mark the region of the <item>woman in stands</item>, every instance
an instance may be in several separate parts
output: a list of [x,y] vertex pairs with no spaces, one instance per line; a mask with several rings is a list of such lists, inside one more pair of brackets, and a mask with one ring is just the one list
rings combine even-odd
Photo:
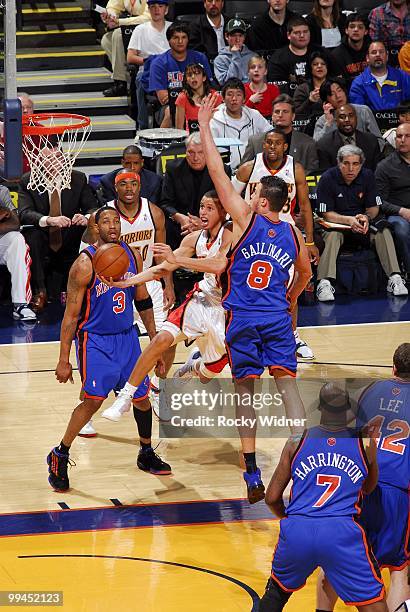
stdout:
[[[194,64],[190,64],[186,67],[183,80],[183,90],[178,96],[176,100],[176,117],[175,124],[177,129],[186,129],[191,133],[195,131],[199,131],[198,122],[198,112],[203,99],[210,93],[215,93],[211,87],[203,66],[198,63]],[[223,100],[221,96],[218,104],[222,104]]]
[[309,77],[307,81],[299,85],[295,90],[293,98],[295,105],[295,111],[297,115],[321,115],[323,111],[322,101],[320,97],[320,87],[326,80],[328,73],[328,65],[327,56],[321,51],[314,51],[310,56],[308,64]]
[[314,0],[312,12],[306,17],[311,33],[311,45],[319,45],[328,48],[334,48],[341,44],[342,35],[344,34],[346,18],[344,14],[340,12],[338,0]]

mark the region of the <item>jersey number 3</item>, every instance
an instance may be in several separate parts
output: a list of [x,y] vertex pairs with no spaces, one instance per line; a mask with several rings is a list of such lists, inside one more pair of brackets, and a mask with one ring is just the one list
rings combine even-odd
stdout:
[[341,476],[337,475],[317,474],[316,484],[320,486],[326,486],[327,488],[312,507],[319,508],[325,504],[335,493],[340,486],[341,480]]
[[113,311],[115,314],[119,314],[125,311],[125,293],[122,291],[117,291],[113,296],[113,301],[117,303],[113,307]]
[[258,290],[263,290],[267,288],[272,274],[273,268],[272,264],[268,262],[260,260],[257,260],[252,263],[247,279],[247,283],[250,288]]

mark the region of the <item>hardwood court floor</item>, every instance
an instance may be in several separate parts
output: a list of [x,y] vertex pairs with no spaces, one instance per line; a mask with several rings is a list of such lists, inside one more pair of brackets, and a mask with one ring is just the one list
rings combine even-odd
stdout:
[[[76,439],[71,454],[77,465],[71,469],[72,488],[66,495],[53,492],[47,482],[46,453],[60,440],[72,408],[76,405],[80,385],[77,371],[74,384],[58,385],[53,374],[58,354],[58,343],[0,345],[1,467],[0,532],[3,536],[0,557],[0,590],[19,589],[63,589],[66,595],[64,610],[106,610],[113,609],[164,612],[213,610],[226,612],[252,609],[252,598],[248,591],[262,594],[279,525],[272,520],[262,504],[235,513],[232,509],[245,494],[238,458],[237,439],[187,439],[162,441],[158,450],[173,466],[173,476],[155,477],[140,472],[135,465],[137,451],[136,430],[132,416],[127,415],[118,423],[111,423],[97,416],[94,423],[100,435],[95,439]],[[331,377],[390,376],[392,355],[396,346],[410,337],[410,323],[303,328],[302,335],[315,349],[316,361],[300,367],[301,377],[321,377],[324,381]],[[150,522],[118,521],[118,515],[106,523],[97,516],[117,501],[125,506],[139,504],[145,514],[155,518]],[[274,469],[283,441],[266,439],[258,441],[258,457],[266,482]],[[307,587],[294,596],[285,609],[294,612],[314,611],[314,582],[311,578]],[[73,515],[64,509],[94,508],[95,523],[83,522],[85,513],[78,513],[79,526],[67,527],[62,519]],[[212,522],[206,513],[208,506],[202,503],[204,516],[192,519],[194,507],[203,500],[234,500],[226,503],[218,501]],[[194,502],[183,517],[178,515],[182,502]],[[20,559],[28,555],[60,555],[56,557]],[[187,350],[180,348],[176,360],[182,362]],[[42,533],[43,521],[48,521],[47,534]],[[185,567],[205,568],[211,573]],[[114,558],[96,558],[95,555],[107,555]],[[349,609],[339,603],[337,610]],[[64,555],[87,555],[83,557],[68,557]],[[181,564],[170,566],[161,561]]]

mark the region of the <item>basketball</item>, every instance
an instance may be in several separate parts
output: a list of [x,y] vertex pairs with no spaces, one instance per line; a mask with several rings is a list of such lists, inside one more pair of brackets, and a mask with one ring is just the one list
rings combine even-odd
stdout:
[[93,257],[93,267],[97,275],[102,276],[108,279],[119,280],[125,273],[128,269],[130,264],[128,254],[121,245],[114,243],[107,243],[98,248]]

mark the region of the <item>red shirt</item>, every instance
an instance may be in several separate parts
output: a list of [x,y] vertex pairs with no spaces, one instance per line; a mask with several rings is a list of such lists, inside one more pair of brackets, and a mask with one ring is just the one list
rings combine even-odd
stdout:
[[[189,101],[186,92],[182,91],[178,96],[175,103],[176,105],[181,107],[185,109],[186,130],[190,131],[190,122],[197,122],[199,109],[200,107],[195,104],[193,106]],[[218,106],[224,102],[222,98],[218,93]],[[196,130],[191,131],[197,131],[200,129],[196,127]],[[215,93],[213,89],[210,93]]]
[[262,98],[261,102],[257,103],[252,103],[249,99],[255,92],[251,90],[250,83],[245,83],[245,87],[246,99],[245,105],[248,107],[259,111],[265,118],[270,119],[272,114],[272,108],[273,102],[278,95],[280,95],[280,90],[276,85],[268,83],[267,88],[262,94]]

